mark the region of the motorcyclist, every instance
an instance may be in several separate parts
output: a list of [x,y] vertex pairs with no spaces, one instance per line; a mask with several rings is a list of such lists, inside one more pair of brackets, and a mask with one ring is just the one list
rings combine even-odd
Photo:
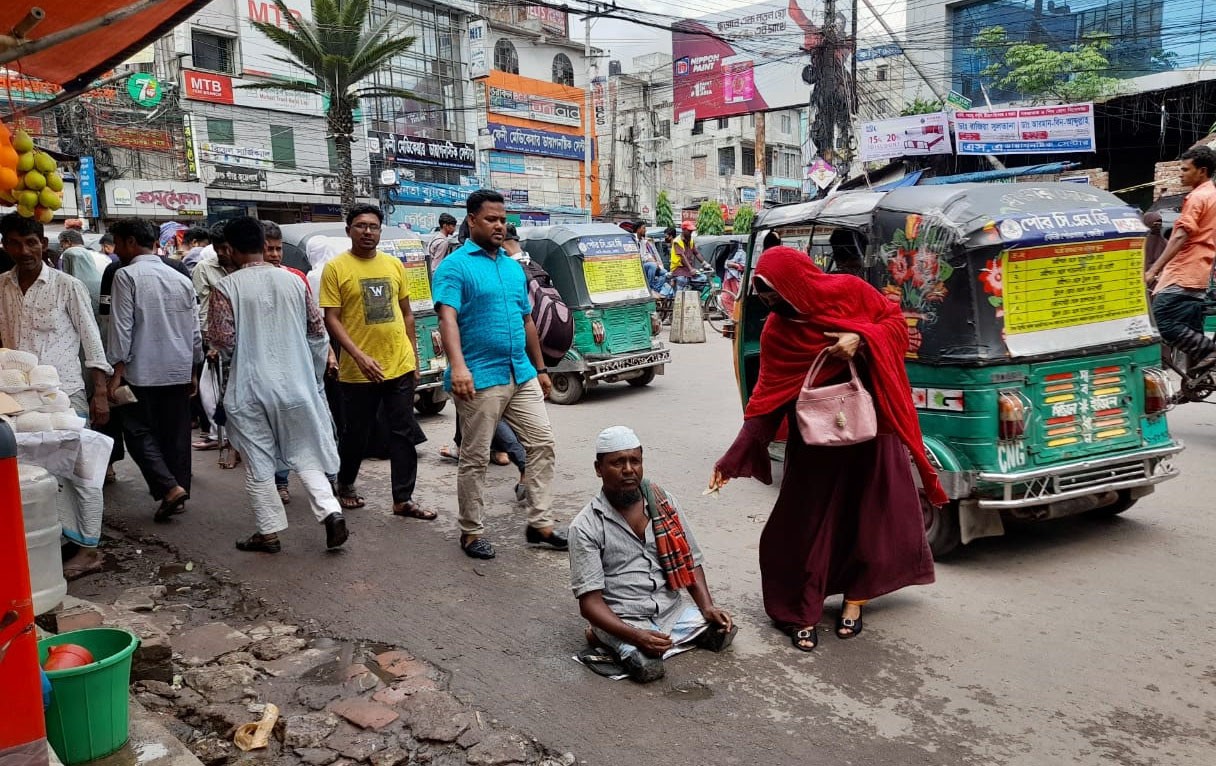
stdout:
[[681,235],[672,242],[670,262],[671,266],[670,278],[674,278],[677,291],[687,289],[691,281],[698,277],[700,269],[707,269],[708,265],[693,242],[693,234],[696,226],[690,221],[685,221],[681,227]]

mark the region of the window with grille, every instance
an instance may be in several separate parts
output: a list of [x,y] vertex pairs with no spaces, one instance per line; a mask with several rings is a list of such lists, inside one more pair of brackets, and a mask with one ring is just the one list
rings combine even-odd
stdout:
[[717,121],[717,129],[729,129],[729,118],[719,118]]
[[876,80],[880,82],[884,82],[888,80],[889,66],[887,65],[881,65],[876,67]]
[[691,132],[692,135],[699,135],[703,134],[704,130],[703,122],[699,120],[695,120],[692,127]]
[[780,128],[782,132],[788,134],[792,132],[792,120],[790,114],[782,114],[780,120]]
[[744,176],[754,176],[756,171],[755,150],[751,147],[744,147],[741,153],[742,167],[741,171]]
[[196,69],[229,74],[235,73],[234,49],[235,43],[233,38],[193,29],[191,33],[191,49],[193,65]]
[[572,61],[563,53],[558,53],[554,58],[552,64],[552,81],[557,84],[569,86],[574,86],[574,77]]
[[494,68],[499,71],[519,75],[519,62],[517,52],[513,44],[509,40],[501,39],[496,42],[494,50]]
[[718,149],[718,176],[728,176],[735,173],[735,147],[723,147]]

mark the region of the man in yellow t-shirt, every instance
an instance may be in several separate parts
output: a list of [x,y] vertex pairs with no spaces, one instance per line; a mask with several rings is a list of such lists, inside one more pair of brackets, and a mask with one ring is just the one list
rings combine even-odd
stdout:
[[378,251],[384,213],[374,205],[356,205],[346,215],[346,230],[352,241],[351,249],[328,262],[322,274],[319,300],[330,336],[340,344],[339,383],[343,399],[344,428],[339,440],[338,496],[343,509],[361,508],[366,504],[354,487],[369,437],[381,408],[388,423],[393,509],[395,515],[430,520],[436,518],[435,512],[422,509],[412,500],[417,478],[417,445],[426,439],[415,419],[413,406],[417,361],[415,321],[410,306],[404,267],[398,259]]

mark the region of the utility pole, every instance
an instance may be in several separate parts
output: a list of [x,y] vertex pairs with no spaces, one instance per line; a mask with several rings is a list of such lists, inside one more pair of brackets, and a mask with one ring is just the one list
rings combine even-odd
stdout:
[[592,222],[592,202],[593,196],[592,187],[595,177],[592,165],[593,159],[593,128],[595,121],[593,105],[593,96],[591,38],[591,14],[583,17],[584,28],[585,80],[586,84],[584,114],[583,118],[585,138],[584,157],[584,182],[586,218],[587,223]]
[[758,111],[755,115],[755,127],[754,148],[755,182],[757,194],[757,199],[762,205],[766,199],[766,176],[767,172],[766,163],[766,114]]

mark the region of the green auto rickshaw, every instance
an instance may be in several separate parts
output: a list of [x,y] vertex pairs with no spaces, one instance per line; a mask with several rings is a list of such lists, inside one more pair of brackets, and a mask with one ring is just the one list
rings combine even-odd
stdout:
[[[446,361],[438,331],[438,319],[434,308],[424,245],[416,232],[396,227],[385,227],[379,247],[380,250],[401,260],[406,270],[408,288],[415,320],[420,377],[416,390],[414,407],[422,415],[434,415],[443,410],[448,398],[442,386]],[[309,243],[320,237],[326,245],[341,250],[349,250],[350,240],[342,223],[303,223],[283,225],[284,264],[308,272],[311,268],[308,256]]]
[[[861,256],[862,277],[902,308],[911,339],[906,363],[927,451],[952,502],[938,509],[922,501],[927,536],[937,557],[977,538],[1004,534],[1004,519],[1043,520],[1086,512],[1102,516],[1120,514],[1178,472],[1170,460],[1183,446],[1171,438],[1165,414],[1170,407],[1170,384],[1161,366],[1161,349],[1148,306],[1142,276],[1144,231],[1139,212],[1105,191],[1062,182],[907,187],[884,193],[844,193],[819,201],[769,210],[757,217],[745,286],[758,256],[756,247],[770,231],[811,244],[809,251],[828,260]],[[740,303],[741,323],[736,346],[736,365],[744,402],[756,382],[764,306],[749,289]],[[827,234],[834,249],[816,253]]]
[[601,383],[624,381],[635,388],[650,384],[656,374],[663,374],[671,352],[658,338],[660,327],[653,297],[646,283],[636,241],[630,233],[610,224],[574,224],[523,228],[519,230],[522,248],[548,273],[561,296],[575,317],[574,345],[558,365],[550,367],[553,384],[550,400],[558,404],[575,404],[587,389]]

